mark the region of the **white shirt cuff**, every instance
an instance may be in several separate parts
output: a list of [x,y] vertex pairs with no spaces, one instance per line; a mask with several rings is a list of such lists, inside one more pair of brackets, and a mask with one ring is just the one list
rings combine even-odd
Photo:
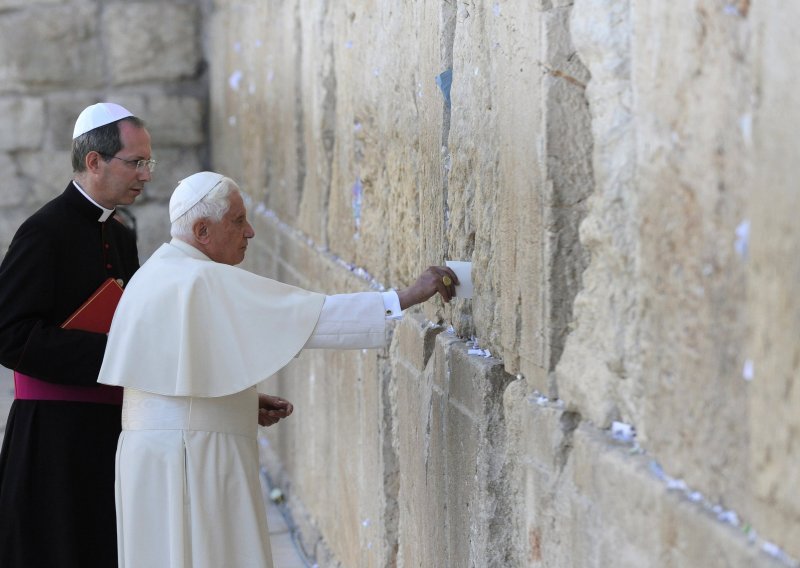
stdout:
[[387,319],[400,319],[404,316],[401,308],[398,294],[393,290],[385,292],[381,293],[384,305],[384,312]]

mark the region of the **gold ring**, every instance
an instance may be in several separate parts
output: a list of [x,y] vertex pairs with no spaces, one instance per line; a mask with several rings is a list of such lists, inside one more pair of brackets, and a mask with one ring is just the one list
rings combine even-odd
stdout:
[[446,275],[442,277],[442,281],[445,286],[448,287],[453,283],[451,278],[448,276]]

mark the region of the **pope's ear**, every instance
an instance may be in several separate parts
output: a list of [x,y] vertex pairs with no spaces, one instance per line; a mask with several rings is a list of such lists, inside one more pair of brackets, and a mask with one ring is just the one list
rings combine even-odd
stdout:
[[194,223],[192,229],[193,235],[195,239],[198,243],[205,244],[208,242],[209,238],[208,222],[204,219],[201,219]]

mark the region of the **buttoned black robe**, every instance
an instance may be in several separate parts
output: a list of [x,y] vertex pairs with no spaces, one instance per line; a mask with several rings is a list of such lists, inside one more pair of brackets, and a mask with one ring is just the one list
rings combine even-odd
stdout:
[[[117,565],[114,499],[114,461],[121,420],[120,405],[78,402],[14,400],[9,416],[0,458],[0,567],[110,568]],[[121,278],[126,284],[139,265],[135,234],[113,217],[99,223],[102,211],[70,184],[60,196],[47,203],[20,226],[0,266],[0,364],[42,380],[69,385],[95,386],[106,343],[106,335],[59,327],[108,277]]]

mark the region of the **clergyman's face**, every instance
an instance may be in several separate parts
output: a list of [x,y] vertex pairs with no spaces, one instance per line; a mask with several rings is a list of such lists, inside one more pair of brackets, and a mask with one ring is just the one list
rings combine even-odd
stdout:
[[151,159],[150,135],[146,129],[135,125],[127,121],[119,122],[120,138],[123,145],[121,149],[114,158],[100,161],[102,167],[100,183],[97,184],[97,192],[94,196],[102,206],[112,209],[119,205],[130,205],[142,192],[146,183],[150,181],[152,175],[147,167],[137,168],[134,161],[145,159]]
[[206,249],[207,256],[217,262],[232,265],[236,265],[242,262],[244,258],[249,239],[253,237],[255,233],[246,216],[246,210],[242,197],[237,190],[230,194],[229,200],[230,206],[228,210],[220,221],[208,224],[209,239]]

